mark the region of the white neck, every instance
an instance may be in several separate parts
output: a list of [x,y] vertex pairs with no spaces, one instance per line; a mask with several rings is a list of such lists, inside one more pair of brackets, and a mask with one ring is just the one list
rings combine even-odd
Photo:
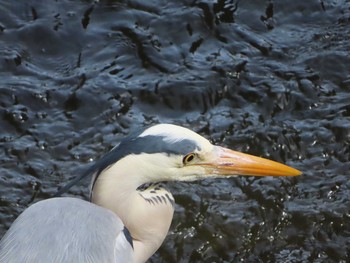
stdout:
[[[92,195],[92,202],[108,209],[117,214],[130,232],[133,239],[135,258],[135,262],[144,262],[155,253],[162,243],[167,234],[173,217],[174,209],[169,199],[162,201],[152,201],[152,197],[157,199],[155,193],[155,189],[147,189],[141,192],[137,190],[138,186],[153,181],[148,175],[153,173],[145,168],[145,166],[137,166],[134,155],[121,160],[101,173],[95,183]],[[157,195],[165,196],[165,193],[171,199],[173,198],[171,194],[163,189],[157,189]],[[148,176],[142,176],[143,173]]]

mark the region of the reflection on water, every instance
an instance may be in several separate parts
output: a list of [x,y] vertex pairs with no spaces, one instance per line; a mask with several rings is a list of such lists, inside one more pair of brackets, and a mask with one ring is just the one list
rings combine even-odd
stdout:
[[[345,262],[349,256],[350,185],[348,180],[350,155],[350,112],[349,37],[350,5],[348,1],[299,1],[160,1],[62,1],[58,2],[4,1],[0,4],[0,68],[1,146],[0,237],[20,212],[32,202],[49,197],[57,188],[85,169],[93,161],[111,148],[134,128],[160,122],[176,123],[191,128],[218,144],[287,163],[303,171],[304,175],[298,178],[236,178],[228,180],[212,180],[195,183],[173,183],[169,185],[178,203],[171,233],[151,262],[301,262]],[[71,195],[87,196],[87,183],[71,189]]]

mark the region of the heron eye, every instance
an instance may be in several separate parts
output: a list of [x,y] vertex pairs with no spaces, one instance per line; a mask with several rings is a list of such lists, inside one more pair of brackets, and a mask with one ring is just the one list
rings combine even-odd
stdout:
[[184,156],[183,160],[183,164],[185,165],[192,161],[193,161],[193,160],[195,157],[195,153],[191,153],[187,154],[186,156]]

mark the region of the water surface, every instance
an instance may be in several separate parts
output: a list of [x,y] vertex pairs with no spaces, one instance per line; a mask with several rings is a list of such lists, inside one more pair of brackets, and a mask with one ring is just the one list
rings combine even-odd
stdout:
[[[304,172],[299,178],[267,178],[239,177],[226,180],[211,180],[193,183],[168,183],[177,201],[176,210],[171,230],[163,246],[149,261],[155,262],[347,262],[350,255],[350,72],[350,2],[346,0],[274,1],[161,1],[4,1],[0,2],[0,145],[0,237],[4,234],[15,218],[32,203],[51,196],[59,186],[64,184],[109,150],[133,129],[161,122],[173,123],[191,128],[217,144],[286,163]],[[86,198],[88,181],[71,189],[69,194]]]

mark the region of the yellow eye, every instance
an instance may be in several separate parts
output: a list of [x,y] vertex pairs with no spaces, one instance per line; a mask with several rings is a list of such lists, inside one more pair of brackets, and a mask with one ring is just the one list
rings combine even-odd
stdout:
[[186,156],[184,156],[183,160],[183,164],[185,165],[189,163],[194,160],[194,159],[196,155],[195,153],[191,153],[187,154]]

